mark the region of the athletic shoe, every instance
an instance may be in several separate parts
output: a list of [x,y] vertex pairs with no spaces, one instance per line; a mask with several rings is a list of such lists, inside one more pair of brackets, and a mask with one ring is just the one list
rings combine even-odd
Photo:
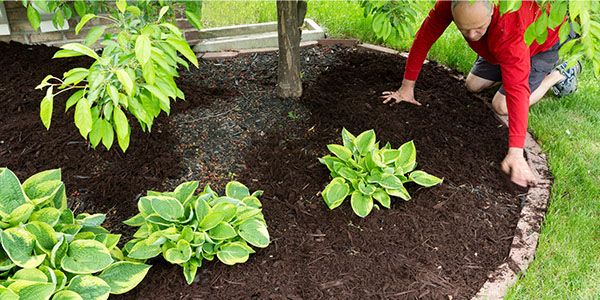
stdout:
[[559,96],[563,96],[571,94],[576,91],[578,82],[577,77],[581,71],[582,67],[579,61],[572,67],[566,70],[567,64],[566,60],[555,68],[557,70],[567,78],[560,81],[553,86],[552,89],[555,95]]

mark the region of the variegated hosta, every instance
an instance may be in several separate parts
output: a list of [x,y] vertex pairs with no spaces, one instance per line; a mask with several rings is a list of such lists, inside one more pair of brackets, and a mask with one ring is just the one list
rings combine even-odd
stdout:
[[135,287],[145,276],[150,266],[136,261],[122,261],[123,255],[117,244],[121,236],[112,234],[101,226],[106,217],[102,214],[80,214],[75,217],[67,205],[65,190],[59,169],[45,171],[34,175],[21,184],[13,172],[5,168],[0,168],[0,233],[2,248],[0,252],[0,300],[46,300],[75,299],[97,300],[108,299],[109,293],[116,294],[124,293]]
[[344,128],[342,132],[343,145],[333,144],[328,145],[328,149],[336,156],[326,155],[318,160],[329,168],[333,179],[326,187],[322,193],[323,199],[331,210],[341,205],[347,196],[351,195],[351,205],[354,212],[361,217],[367,216],[371,211],[374,205],[374,199],[386,208],[390,208],[390,196],[396,196],[408,201],[411,197],[403,185],[408,182],[414,182],[422,186],[429,187],[441,183],[442,180],[423,171],[413,171],[416,166],[416,150],[412,141],[406,143],[397,149],[392,149],[389,142],[380,149],[373,130],[366,131],[355,137]]
[[140,213],[125,222],[127,225],[140,227],[134,235],[134,239],[124,245],[124,251],[129,258],[138,259],[148,259],[162,254],[168,262],[182,266],[186,281],[191,284],[199,267],[204,259],[211,261],[215,256],[224,263],[230,265],[246,262],[250,254],[255,252],[248,244],[261,248],[268,247],[270,239],[258,197],[263,193],[259,190],[251,194],[246,186],[236,181],[229,182],[226,186],[226,195],[221,197],[207,185],[202,194],[194,195],[199,183],[194,181],[181,184],[172,192],[161,193],[149,191],[147,196],[139,199],[138,206]]

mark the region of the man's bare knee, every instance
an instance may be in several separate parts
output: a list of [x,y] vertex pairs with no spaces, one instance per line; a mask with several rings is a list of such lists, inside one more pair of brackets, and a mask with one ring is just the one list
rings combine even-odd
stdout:
[[484,88],[484,87],[479,80],[469,74],[469,76],[467,76],[465,84],[466,85],[466,89],[470,92],[475,93],[481,92]]

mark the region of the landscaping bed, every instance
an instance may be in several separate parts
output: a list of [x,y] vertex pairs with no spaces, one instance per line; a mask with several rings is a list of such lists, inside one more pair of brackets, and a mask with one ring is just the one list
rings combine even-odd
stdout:
[[[137,199],[148,190],[168,191],[187,180],[198,180],[202,188],[208,183],[221,193],[225,183],[234,179],[246,184],[251,190],[264,190],[261,200],[272,244],[252,255],[247,263],[228,267],[217,260],[203,263],[196,282],[188,287],[179,268],[158,258],[148,261],[153,267],[139,287],[114,299],[385,299],[467,299],[474,295],[487,279],[487,275],[506,260],[521,208],[521,196],[508,187],[498,167],[507,150],[507,128],[496,121],[487,105],[466,91],[462,83],[435,63],[425,64],[417,84],[416,97],[424,106],[401,104],[390,107],[382,104],[379,97],[383,91],[397,89],[402,79],[405,58],[398,56],[361,52],[349,47],[317,47],[302,49],[304,96],[299,100],[280,100],[274,94],[277,65],[276,53],[253,54],[228,60],[200,61],[200,68],[182,72],[177,82],[187,100],[174,103],[170,117],[162,114],[148,135],[132,120],[131,144],[126,154],[115,148],[108,152],[100,146],[95,151],[84,142],[73,123],[73,111],[63,114],[65,98],[56,97],[51,129],[47,132],[39,119],[39,103],[44,95],[34,88],[47,74],[60,75],[70,68],[91,62],[85,59],[50,59],[57,48],[0,43],[0,66],[5,73],[0,79],[0,165],[14,171],[21,179],[43,170],[61,167],[71,206],[76,212],[106,213],[109,229],[130,239],[133,229],[120,223],[137,213]],[[327,144],[340,143],[342,126],[356,134],[372,128],[382,143],[389,142],[396,148],[413,139],[417,150],[417,168],[444,179],[443,185],[426,188],[406,184],[412,200],[393,199],[391,209],[375,210],[364,220],[354,215],[348,201],[333,211],[329,210],[319,194],[330,180],[328,169],[316,160],[327,153]]]

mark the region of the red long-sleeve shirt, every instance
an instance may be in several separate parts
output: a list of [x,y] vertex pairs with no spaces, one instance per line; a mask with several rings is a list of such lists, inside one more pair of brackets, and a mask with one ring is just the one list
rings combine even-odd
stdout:
[[[539,6],[535,1],[523,1],[521,7],[518,11],[500,16],[498,6],[494,8],[492,19],[485,35],[479,40],[474,42],[467,40],[468,44],[477,54],[493,64],[500,65],[503,85],[506,92],[506,99],[509,118],[509,146],[523,148],[526,135],[529,109],[529,98],[531,93],[528,83],[528,79],[530,72],[530,57],[538,53],[546,51],[558,41],[558,30],[548,29],[548,38],[541,46],[535,41],[528,47],[524,41],[524,33],[528,26],[535,21],[541,13]],[[438,39],[453,20],[451,9],[451,1],[438,1],[423,23],[417,34],[410,51],[405,70],[404,78],[415,82],[417,78],[427,54],[434,42]]]

